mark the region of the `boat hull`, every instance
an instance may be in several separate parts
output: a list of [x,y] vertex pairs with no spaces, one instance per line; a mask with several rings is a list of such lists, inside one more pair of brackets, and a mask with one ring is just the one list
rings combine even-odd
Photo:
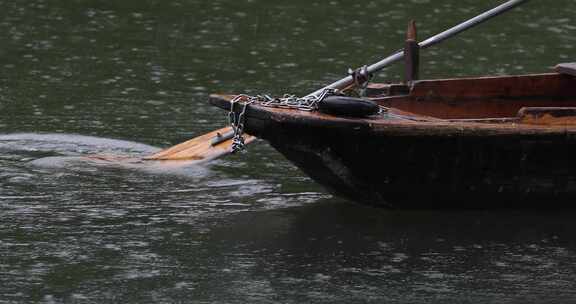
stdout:
[[427,130],[421,127],[395,123],[385,126],[376,126],[368,122],[352,123],[339,122],[334,125],[289,117],[252,106],[247,114],[246,131],[269,142],[272,146],[314,180],[336,195],[359,203],[396,208],[470,208],[547,207],[572,206],[571,202],[576,198],[576,135],[573,131],[541,128],[519,131],[513,128],[495,129],[470,128],[451,126],[437,130]]
[[[395,111],[365,118],[338,117],[321,113],[264,107],[256,104],[249,105],[246,112],[245,132],[266,140],[277,150],[312,178],[336,195],[366,204],[399,208],[443,208],[573,207],[576,197],[576,93],[571,84],[576,83],[575,79],[556,74],[477,78],[415,82],[406,95],[378,97],[374,99]],[[230,97],[214,95],[211,100],[213,104],[225,109],[230,107]],[[447,113],[445,118],[435,111],[443,106]],[[424,116],[431,112],[436,117]],[[455,120],[452,116],[465,118]]]
[[468,208],[519,207],[547,207],[553,202],[568,205],[576,196],[576,137],[567,134],[529,135],[517,135],[511,134],[491,137],[442,135],[435,136],[411,135],[396,136],[388,134],[377,136],[360,132],[341,132],[329,129],[313,129],[288,126],[268,120],[249,119],[246,126],[251,133],[266,140],[277,150],[313,179],[338,196],[366,204],[400,208],[428,208],[451,207]]

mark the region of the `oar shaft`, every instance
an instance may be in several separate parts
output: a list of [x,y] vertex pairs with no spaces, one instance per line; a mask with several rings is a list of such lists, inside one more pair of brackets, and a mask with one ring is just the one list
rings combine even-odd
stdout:
[[[498,6],[475,17],[459,24],[451,28],[429,38],[419,43],[420,48],[428,48],[462,32],[501,14],[529,0],[510,0]],[[378,71],[391,64],[401,60],[404,58],[404,51],[399,51],[382,60],[367,67],[368,73],[373,73]],[[342,89],[354,83],[352,76],[348,76],[307,95],[308,96],[317,96],[327,89]]]
[[426,48],[432,46],[441,42],[448,38],[458,34],[466,30],[484,22],[505,12],[529,0],[512,0],[498,6],[475,17],[459,24],[434,36],[427,39],[419,43],[420,48]]

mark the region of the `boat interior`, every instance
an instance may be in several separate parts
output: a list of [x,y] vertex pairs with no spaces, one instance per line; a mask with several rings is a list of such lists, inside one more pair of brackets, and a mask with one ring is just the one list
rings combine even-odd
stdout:
[[554,73],[513,76],[503,76],[431,80],[419,80],[408,82],[404,84],[387,84],[375,83],[368,86],[367,93],[370,98],[382,106],[410,113],[417,116],[453,121],[462,121],[496,123],[512,122],[541,125],[559,125],[576,124],[576,63],[556,65]]

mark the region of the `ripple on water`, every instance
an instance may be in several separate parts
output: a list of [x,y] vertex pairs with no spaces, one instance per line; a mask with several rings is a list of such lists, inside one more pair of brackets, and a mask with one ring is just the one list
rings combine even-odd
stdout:
[[[0,302],[15,303],[111,302],[134,303],[200,302],[211,303],[409,303],[572,302],[576,299],[574,217],[563,212],[544,215],[456,214],[375,210],[324,199],[330,197],[271,150],[252,150],[248,156],[208,166],[170,167],[122,166],[114,163],[82,161],[82,155],[104,153],[126,156],[140,156],[158,151],[155,147],[110,139],[62,134],[27,134],[0,135]],[[408,1],[296,0],[275,5],[274,1],[182,0],[167,1],[15,0],[0,2],[0,29],[4,34],[1,66],[0,129],[78,132],[129,138],[135,134],[165,143],[203,130],[225,116],[204,104],[207,92],[306,93],[341,77],[349,67],[360,66],[392,52],[402,45],[406,20],[417,19],[424,39],[500,1],[412,0]],[[458,74],[475,75],[540,72],[564,58],[574,58],[574,1],[534,1],[423,54],[425,78],[451,77]],[[379,74],[380,80],[392,80],[403,72],[393,67]]]
[[71,154],[81,152],[91,153],[112,152],[137,153],[152,153],[157,152],[159,148],[144,144],[122,140],[80,135],[73,134],[39,133],[17,133],[15,134],[8,134],[0,135],[0,149],[11,150],[22,150],[41,151],[58,152]]
[[[0,155],[0,159],[24,162],[34,167],[39,168],[67,169],[77,172],[95,172],[104,167],[137,170],[153,174],[168,174],[192,177],[202,177],[208,175],[208,168],[199,166],[193,166],[191,161],[165,162],[149,162],[141,161],[140,157],[152,154],[160,150],[159,148],[144,144],[129,141],[89,136],[66,134],[46,134],[23,133],[0,135],[0,152],[5,151]],[[33,174],[25,174],[21,173],[8,177],[6,173],[0,173],[0,178],[4,178],[13,183],[23,182],[34,177]],[[103,159],[97,158],[86,158],[90,155],[100,155],[108,158]]]

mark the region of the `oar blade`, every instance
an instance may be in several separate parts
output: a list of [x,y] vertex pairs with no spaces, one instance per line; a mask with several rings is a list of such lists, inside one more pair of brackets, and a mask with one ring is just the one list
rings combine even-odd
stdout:
[[[228,154],[232,153],[232,139],[216,140],[226,134],[230,134],[232,127],[225,127],[194,138],[171,147],[144,158],[146,160],[160,160],[164,161],[171,160],[202,160],[206,161]],[[249,143],[255,140],[255,137],[245,134],[244,137],[245,143]]]

